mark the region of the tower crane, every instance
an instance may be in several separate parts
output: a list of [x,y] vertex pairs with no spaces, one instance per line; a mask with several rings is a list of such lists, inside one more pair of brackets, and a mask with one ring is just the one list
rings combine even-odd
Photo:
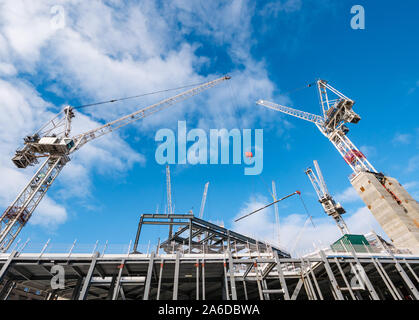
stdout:
[[[275,230],[277,233],[277,237],[278,245],[280,245],[280,227],[279,214],[278,203],[276,203],[274,204],[275,222]],[[277,201],[276,185],[274,181],[272,181],[272,193],[273,201]]]
[[[169,215],[173,214],[173,210],[171,196],[171,182],[170,169],[169,165],[166,165],[166,182],[167,202],[167,214]],[[173,229],[173,225],[171,224],[170,223],[169,230],[169,238],[173,237],[172,236]],[[173,222],[173,218],[169,221]]]
[[[346,135],[349,130],[346,123],[358,123],[361,118],[351,109],[355,102],[331,86],[324,80],[318,80],[317,84],[322,112],[322,116],[302,111],[270,102],[265,100],[258,100],[257,104],[310,122],[314,123],[319,130],[335,147],[354,172],[364,171],[368,171],[377,173],[377,171]],[[333,96],[329,97],[330,92]]]
[[208,188],[209,184],[209,182],[207,182],[204,187],[204,190],[201,202],[201,205],[199,215],[199,219],[202,219],[203,217],[204,210],[206,201]]
[[321,115],[317,115],[264,100],[257,100],[257,104],[313,123],[326,138],[330,141],[353,171],[350,177],[350,182],[366,205],[370,210],[395,245],[401,248],[407,248],[414,252],[419,252],[419,204],[402,186],[395,178],[389,177],[377,171],[364,155],[347,136],[349,130],[346,124],[350,123],[357,124],[361,118],[352,109],[355,102],[333,87],[327,81],[319,79],[316,83],[320,101]]
[[316,173],[310,168],[306,169],[305,173],[306,173],[310,180],[317,194],[319,201],[323,208],[326,214],[332,217],[335,221],[342,235],[349,234],[348,228],[341,215],[346,212],[342,206],[338,203],[334,201],[328,190],[321,171],[319,166],[316,160],[313,161]]
[[46,159],[40,166],[31,179],[14,201],[5,211],[0,218],[0,252],[4,252],[8,249],[27,222],[42,199],[63,168],[70,160],[70,155],[87,143],[106,134],[165,109],[174,104],[185,100],[215,86],[221,82],[230,79],[229,75],[222,77],[205,83],[154,104],[138,110],[132,113],[81,134],[71,136],[71,123],[75,115],[74,108],[70,106],[65,106],[62,111],[33,134],[24,138],[24,147],[18,150],[12,160],[18,168],[24,168],[37,164],[39,158],[45,157]]

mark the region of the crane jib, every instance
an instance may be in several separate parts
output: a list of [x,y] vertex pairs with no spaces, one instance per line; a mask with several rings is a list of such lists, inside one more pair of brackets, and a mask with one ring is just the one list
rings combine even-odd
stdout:
[[230,79],[229,75],[205,83],[137,111],[108,123],[97,128],[71,138],[70,134],[71,128],[71,120],[74,116],[73,108],[68,106],[34,134],[25,138],[25,144],[23,148],[17,151],[12,160],[18,168],[24,168],[38,163],[38,157],[48,157],[12,204],[5,211],[0,219],[0,252],[7,251],[42,199],[66,163],[70,160],[69,155],[88,142],[99,137],[152,114],[161,111],[174,104],[189,98],[203,91],[213,87],[222,81]]

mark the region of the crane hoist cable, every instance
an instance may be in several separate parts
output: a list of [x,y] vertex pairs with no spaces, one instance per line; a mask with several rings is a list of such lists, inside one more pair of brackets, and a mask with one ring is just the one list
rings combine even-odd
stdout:
[[312,219],[312,217],[309,213],[304,201],[300,193],[299,196],[299,197],[302,203],[307,215],[310,220],[310,221],[314,228],[316,228],[316,227]]
[[281,93],[283,95],[293,93],[304,89],[309,88],[316,84],[316,82],[311,82],[313,83],[310,83],[300,87],[297,87],[288,91]]
[[269,207],[274,204],[281,201],[286,199],[296,194],[301,194],[300,191],[295,191],[295,192],[288,195],[282,198],[272,202],[266,205],[265,206],[258,209],[243,216],[235,220],[234,221],[234,222],[238,222],[238,221],[243,219],[268,207]]
[[116,102],[121,101],[152,95],[156,94],[161,93],[178,90],[196,86],[206,83],[207,82],[199,82],[201,83],[197,83],[183,86],[174,88],[172,88],[146,93],[130,96],[114,99],[86,104],[73,107],[73,109],[79,109],[93,106]]

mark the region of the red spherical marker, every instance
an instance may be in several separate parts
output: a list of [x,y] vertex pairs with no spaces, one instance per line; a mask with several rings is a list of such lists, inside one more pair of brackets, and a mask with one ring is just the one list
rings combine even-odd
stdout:
[[253,153],[249,151],[247,152],[245,152],[245,156],[249,158],[252,158],[253,157]]

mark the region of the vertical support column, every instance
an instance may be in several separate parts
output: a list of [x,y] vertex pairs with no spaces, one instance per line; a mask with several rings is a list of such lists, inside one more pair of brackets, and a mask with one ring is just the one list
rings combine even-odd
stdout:
[[193,252],[192,251],[191,249],[192,243],[192,232],[193,234],[192,225],[192,219],[190,219],[189,224],[189,253]]
[[205,261],[206,260],[202,259],[202,300],[205,300],[206,299],[205,292]]
[[223,293],[225,293],[225,296],[226,300],[230,300],[230,296],[228,286],[227,271],[226,267],[226,263],[225,258],[223,262],[224,276],[224,280]]
[[138,252],[137,249],[140,235],[143,222],[143,216],[141,216],[138,226],[137,232],[134,244],[133,252]]
[[322,259],[324,263],[325,268],[332,286],[332,287],[337,299],[340,300],[344,300],[342,293],[339,288],[335,277],[329,263],[325,254],[323,250],[320,250],[319,252]]
[[246,285],[246,281],[244,279],[243,282],[243,286],[244,290],[245,300],[248,300],[247,289]]
[[255,259],[254,258],[253,267],[255,271],[256,279],[258,288],[259,296],[260,300],[264,300],[264,297],[262,291],[261,282],[259,278],[259,273],[258,271],[257,260]]
[[9,256],[8,259],[3,266],[0,271],[0,282],[1,282],[6,274],[9,267],[11,265],[12,261],[17,254],[17,251],[12,251]]
[[380,275],[387,288],[392,296],[394,300],[402,300],[402,299],[390,278],[388,276],[385,270],[379,261],[372,257],[372,261],[377,271]]
[[112,300],[117,300],[120,292],[120,283],[124,266],[125,262],[125,259],[123,259],[119,267],[119,271],[117,276],[114,288],[112,298]]
[[284,292],[284,299],[286,300],[290,300],[290,298],[288,290],[285,279],[283,274],[281,265],[277,250],[276,252],[275,250],[274,253],[274,257],[277,265],[277,269],[279,278],[283,292]]
[[365,284],[367,287],[370,294],[374,301],[375,300],[379,300],[379,298],[375,290],[366,273],[360,262],[352,245],[351,243],[349,247],[358,267],[359,265],[360,270],[362,270],[363,274],[363,275],[362,279]]
[[48,294],[45,298],[45,300],[56,300],[57,296],[57,290],[54,290]]
[[176,254],[176,258],[174,276],[173,295],[173,300],[177,300],[178,296],[178,288],[179,278],[180,260],[180,252],[177,252]]
[[237,294],[235,281],[234,272],[233,258],[232,257],[230,249],[228,253],[229,266],[230,280],[231,288],[232,300],[237,300]]
[[7,293],[5,295],[3,300],[8,300],[9,297],[13,290],[16,286],[17,285],[16,282],[12,282],[12,283],[8,289]]
[[72,295],[71,300],[77,300],[79,295],[81,286],[83,282],[83,277],[82,277],[78,278],[78,279],[76,283],[76,286],[74,287]]
[[117,276],[115,273],[112,277],[109,289],[108,294],[106,299],[109,300],[111,300],[113,295],[114,290]]
[[262,282],[262,286],[264,295],[264,299],[266,300],[270,300],[270,296],[268,292],[268,288],[267,284],[266,279],[263,279]]
[[151,280],[152,278],[152,274],[154,263],[154,253],[153,251],[150,255],[150,258],[148,268],[146,281],[144,291],[143,300],[148,300],[149,296]]
[[161,287],[162,275],[164,265],[164,261],[162,258],[160,265],[159,279],[158,282],[157,295],[156,300],[159,300],[160,298],[160,291]]
[[199,300],[199,260],[197,259],[195,264],[196,270],[196,300]]
[[[301,276],[303,280],[305,289],[306,289],[306,292],[310,300],[317,300],[317,297],[314,291],[314,288],[311,282],[311,281],[308,268],[306,268],[304,260],[302,258],[300,259],[301,263]],[[306,279],[306,281],[304,281],[304,276]],[[305,271],[303,270],[306,269]],[[307,285],[306,283],[307,281]]]
[[345,283],[346,287],[347,287],[352,299],[355,300],[357,300],[356,299],[350,284],[347,279],[341,267],[340,263],[336,257],[335,256],[334,260],[343,279]]
[[6,295],[6,294],[8,290],[12,284],[12,280],[10,279],[8,279],[3,285],[3,287],[1,291],[0,292],[0,300],[6,300],[2,298]]
[[308,258],[307,262],[310,272],[313,278],[314,283],[316,287],[320,300],[324,300],[324,299],[319,286],[315,275],[313,270],[311,264],[310,260]]
[[406,284],[414,296],[416,300],[419,300],[419,293],[417,289],[413,283],[405,272],[402,267],[394,257],[393,256],[394,263],[395,261],[395,266],[397,270],[400,274]]
[[409,263],[408,263],[406,259],[404,259],[404,261],[407,267],[415,279],[418,284],[419,282],[419,278],[411,267]]
[[87,274],[84,281],[82,289],[80,293],[78,300],[85,300],[86,297],[88,292],[89,287],[90,287],[92,275],[93,275],[96,264],[97,259],[99,255],[99,252],[96,252],[93,257]]
[[293,293],[290,299],[291,300],[296,300],[296,298],[297,298],[301,288],[303,284],[303,281],[300,277],[299,281],[298,281]]

